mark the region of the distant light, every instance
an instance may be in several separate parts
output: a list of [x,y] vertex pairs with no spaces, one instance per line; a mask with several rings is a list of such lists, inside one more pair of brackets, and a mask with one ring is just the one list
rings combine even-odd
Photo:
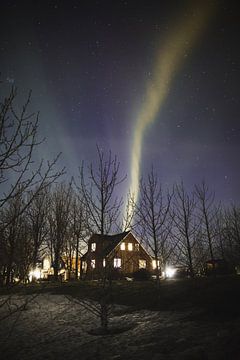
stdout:
[[170,278],[174,277],[175,273],[176,273],[176,269],[169,267],[168,266],[165,270],[165,274],[166,278]]
[[29,278],[30,282],[34,279],[40,279],[41,277],[41,270],[38,268],[34,268],[36,269],[32,269],[29,273]]

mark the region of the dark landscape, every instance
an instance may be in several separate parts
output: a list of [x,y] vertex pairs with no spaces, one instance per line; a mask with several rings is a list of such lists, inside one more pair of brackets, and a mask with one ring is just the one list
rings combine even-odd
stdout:
[[[109,334],[104,335],[96,334],[92,335],[91,331],[99,327],[99,320],[93,313],[72,300],[87,299],[98,301],[100,289],[98,283],[68,283],[60,285],[54,284],[43,285],[39,284],[20,288],[13,290],[11,305],[17,304],[29,297],[29,302],[24,310],[1,323],[1,359],[54,359],[61,356],[65,359],[190,359],[227,359],[238,360],[240,355],[240,310],[239,306],[240,296],[240,277],[228,277],[171,280],[162,283],[158,293],[153,282],[117,282],[113,284],[112,299],[112,311],[110,317]],[[9,295],[9,291],[2,291],[1,299],[5,296]]]

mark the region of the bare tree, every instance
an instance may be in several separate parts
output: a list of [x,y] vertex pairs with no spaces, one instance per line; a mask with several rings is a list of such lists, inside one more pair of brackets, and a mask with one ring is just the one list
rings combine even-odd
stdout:
[[239,257],[240,259],[240,209],[233,205],[232,206],[230,211],[231,221],[231,232],[233,240],[235,244],[236,248]]
[[222,247],[224,252],[224,256],[231,264],[235,266],[239,264],[240,258],[240,208],[233,204],[232,203],[231,207],[226,210],[224,214],[222,241]]
[[[85,169],[83,163],[80,172],[80,185],[77,186],[79,193],[83,201],[86,212],[86,222],[89,233],[97,233],[103,236],[117,229],[117,225],[123,201],[116,194],[117,187],[124,181],[125,177],[119,177],[119,170],[120,166],[116,156],[112,156],[110,151],[107,158],[97,145],[97,163],[96,167],[91,163],[87,168],[87,174],[85,174]],[[101,281],[101,293],[96,306],[95,305],[92,311],[100,315],[101,322],[101,327],[103,332],[107,332],[110,303],[112,282],[108,271],[105,269]],[[110,268],[106,262],[106,269]]]
[[25,207],[23,195],[22,197],[21,191],[18,196],[8,200],[5,206],[1,211],[1,237],[0,241],[1,245],[1,262],[0,266],[1,272],[2,283],[9,286],[16,278],[20,281],[26,279],[26,275],[28,274],[29,268],[32,262],[33,245],[30,233],[29,224],[26,217],[22,215],[18,215],[21,211],[21,207]]
[[194,268],[194,250],[196,243],[196,239],[199,229],[199,225],[197,224],[195,215],[196,203],[194,196],[194,194],[189,195],[186,191],[184,187],[183,183],[175,185],[174,191],[174,196],[173,205],[171,210],[174,226],[175,224],[174,234],[176,241],[176,248],[179,254],[179,259],[188,267],[189,271],[191,277],[194,277],[195,273]]
[[172,196],[168,193],[165,197],[157,176],[152,168],[152,172],[148,175],[146,183],[142,179],[140,183],[140,198],[137,204],[135,204],[136,212],[136,218],[138,225],[142,230],[142,235],[154,256],[156,266],[157,284],[159,284],[162,267],[165,267],[167,261],[172,251],[172,247],[170,244],[170,237],[172,218],[170,218],[169,213]]
[[86,225],[86,212],[84,203],[81,198],[79,194],[72,189],[72,200],[70,206],[69,218],[68,235],[67,233],[64,249],[66,256],[66,266],[70,276],[74,276],[76,280],[79,278],[80,272],[80,258],[83,254],[87,247],[88,229]]
[[119,179],[119,163],[116,156],[112,156],[110,151],[106,160],[104,153],[97,146],[98,162],[96,170],[91,162],[90,166],[87,169],[88,173],[87,177],[84,172],[84,166],[83,164],[80,170],[80,179],[81,183],[78,187],[82,195],[86,209],[89,229],[93,233],[107,234],[112,231],[117,222],[122,204],[122,199],[117,197],[115,194],[117,186],[122,183],[125,177]]
[[72,235],[74,252],[75,256],[75,279],[77,280],[79,277],[79,260],[81,255],[83,255],[83,251],[86,250],[88,233],[86,223],[86,211],[84,202],[82,198],[78,194],[74,193],[74,197],[72,202],[71,211],[71,231]]
[[211,260],[213,261],[215,256],[214,251],[214,241],[216,234],[216,215],[219,209],[217,209],[214,203],[215,197],[215,193],[211,192],[204,181],[199,185],[195,185],[195,192],[198,202],[198,208],[199,212],[198,214],[202,229],[202,235],[206,241],[208,247]]
[[68,233],[68,229],[70,221],[70,212],[72,197],[72,188],[70,183],[69,187],[62,183],[55,186],[50,193],[48,206],[49,208],[48,216],[49,232],[48,244],[51,254],[54,272],[54,276],[55,280],[57,280],[64,248]]
[[[20,112],[15,109],[15,102],[17,95],[17,89],[12,87],[9,95],[0,101],[0,183],[3,190],[0,196],[0,208],[2,208],[9,200],[27,192],[35,187],[35,192],[32,192],[32,197],[28,197],[28,199],[21,208],[21,212],[14,215],[19,216],[24,213],[34,197],[51,183],[55,181],[65,170],[57,171],[53,170],[59,157],[59,155],[51,162],[44,162],[43,160],[37,165],[34,161],[34,151],[41,144],[43,140],[38,140],[39,114],[29,113],[29,107],[31,99],[31,91]],[[5,226],[9,226],[6,222]]]
[[[38,260],[39,256],[39,252],[42,245],[46,239],[47,233],[48,233],[47,220],[48,206],[47,202],[49,189],[46,188],[40,192],[34,189],[28,193],[28,197],[32,200],[26,212],[29,223],[30,236],[31,236],[33,244],[33,258],[32,265],[35,266]],[[37,192],[37,195],[34,194]]]
[[134,219],[135,215],[135,205],[134,196],[129,192],[128,192],[125,203],[126,203],[125,210],[122,217],[122,221],[121,219],[119,226],[118,224],[118,228],[120,232],[122,231],[124,232],[129,230],[133,230],[137,224],[136,223]]

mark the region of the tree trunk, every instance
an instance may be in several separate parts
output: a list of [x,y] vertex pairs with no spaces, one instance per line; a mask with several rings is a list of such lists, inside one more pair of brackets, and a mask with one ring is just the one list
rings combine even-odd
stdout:
[[108,329],[108,308],[105,300],[104,298],[100,305],[101,313],[101,328],[103,332],[103,333],[107,333]]
[[79,253],[79,237],[77,237],[76,252],[76,257],[75,272],[75,279],[78,280],[78,269]]

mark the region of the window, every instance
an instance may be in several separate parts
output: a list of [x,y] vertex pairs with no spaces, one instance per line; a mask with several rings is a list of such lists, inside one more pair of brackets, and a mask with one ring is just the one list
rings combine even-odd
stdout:
[[51,267],[51,263],[50,258],[46,257],[43,259],[43,270],[49,270]]
[[139,269],[146,269],[146,260],[142,259],[140,259],[139,262]]
[[131,251],[133,250],[133,244],[132,243],[128,243],[128,250]]
[[91,246],[91,250],[92,252],[96,251],[96,243],[92,243]]
[[92,259],[91,262],[91,268],[94,269],[95,269],[95,264],[96,266],[95,259]]
[[120,249],[123,250],[125,250],[125,242],[122,242],[120,245]]
[[121,268],[121,259],[119,258],[114,258],[114,268]]
[[135,250],[138,251],[139,251],[139,244],[137,242],[135,245]]
[[82,267],[83,273],[86,273],[87,269],[87,262],[85,261],[82,262]]
[[103,259],[103,267],[106,267],[106,259]]
[[[156,264],[156,260],[154,260],[153,259],[152,264],[153,269],[156,269],[157,268]],[[160,262],[158,259],[157,265],[158,263],[158,269],[160,266]]]

